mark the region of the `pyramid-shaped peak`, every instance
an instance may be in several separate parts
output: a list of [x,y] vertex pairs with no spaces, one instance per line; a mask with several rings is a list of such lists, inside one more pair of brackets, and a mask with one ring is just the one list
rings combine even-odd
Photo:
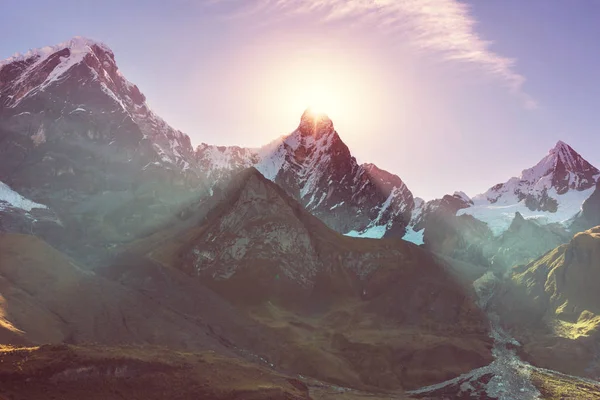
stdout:
[[305,135],[313,135],[318,137],[335,132],[332,120],[323,112],[322,112],[309,108],[303,112],[298,130]]
[[538,210],[556,212],[556,208],[549,203],[541,203],[549,193],[556,193],[555,196],[565,194],[570,190],[581,191],[594,187],[600,176],[600,171],[586,160],[569,145],[560,139],[537,164],[530,168],[523,170],[520,177],[513,177],[506,182],[495,185],[483,194],[475,197],[475,202],[484,199],[492,203],[501,202],[508,204],[515,203],[527,198],[528,208],[533,211]]
[[561,164],[563,164],[566,170],[574,172],[583,171],[590,169],[596,169],[588,163],[582,156],[569,145],[563,141],[559,140],[554,147],[550,149],[549,154],[544,158],[551,160],[555,168]]
[[560,139],[551,150],[550,148],[549,154],[555,154],[561,152],[571,152],[576,153],[574,149],[569,145]]
[[543,158],[533,167],[523,171],[521,178],[531,181],[536,181],[542,177],[554,172],[557,168],[565,171],[577,173],[589,173],[593,175],[597,174],[599,171],[587,161],[569,145],[564,142],[559,140],[553,148],[551,148],[547,155]]
[[302,119],[308,118],[311,119],[330,120],[330,119],[326,113],[310,107],[303,112]]
[[555,148],[561,148],[566,147],[570,148],[570,146],[568,144],[561,140],[558,140],[555,146]]

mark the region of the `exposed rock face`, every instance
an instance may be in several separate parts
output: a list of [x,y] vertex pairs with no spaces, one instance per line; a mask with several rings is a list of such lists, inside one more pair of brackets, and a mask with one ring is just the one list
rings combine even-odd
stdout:
[[457,211],[461,209],[466,208],[473,204],[472,200],[465,195],[457,193],[451,196],[446,194],[442,199],[437,199],[426,202],[419,208],[418,212],[413,213],[412,225],[414,226],[414,230],[419,231],[424,228],[429,223],[431,219],[442,218],[448,218],[456,215]]
[[[287,353],[275,355],[276,363],[302,373],[359,387],[373,385],[386,388],[413,387],[457,374],[467,366],[482,365],[489,361],[489,339],[485,336],[488,328],[486,319],[473,300],[471,289],[464,287],[448,273],[440,262],[428,252],[401,240],[377,240],[346,237],[332,230],[308,212],[282,189],[251,168],[238,175],[224,193],[224,198],[199,224],[182,231],[155,235],[161,238],[160,244],[148,251],[149,257],[169,267],[178,268],[195,277],[263,322],[272,318],[275,325],[290,320],[292,335],[287,329],[279,333],[286,341]],[[308,345],[299,339],[311,331],[338,333],[332,339],[327,335],[313,344],[309,354],[301,354]],[[344,360],[351,374],[361,374],[358,380],[351,379],[332,366],[332,357]],[[407,338],[408,331],[431,335],[432,342],[416,344]],[[376,371],[369,370],[370,362],[388,366]],[[439,345],[445,349],[443,358],[437,357],[434,347]],[[369,335],[379,337],[374,345]],[[463,334],[470,338],[463,342]],[[405,339],[391,340],[391,336]]]
[[232,174],[252,166],[258,162],[259,158],[255,150],[234,146],[214,146],[203,143],[196,148],[195,154],[195,158],[201,171],[205,174],[207,182],[213,187],[219,184],[224,184],[231,179]]
[[[190,266],[196,271],[189,271],[194,275],[211,277],[216,280],[225,280],[233,276],[241,269],[248,268],[252,265],[258,268],[268,268],[272,265],[283,280],[289,279],[303,286],[314,287],[317,272],[322,266],[315,251],[311,245],[310,235],[307,228],[295,215],[286,198],[258,173],[255,168],[235,179],[234,185],[242,185],[241,189],[234,198],[225,200],[232,207],[220,214],[212,224],[205,226],[202,237],[195,240],[191,251],[188,255]],[[276,253],[279,257],[271,257]]]
[[449,257],[478,265],[490,266],[488,244],[494,237],[486,224],[470,216],[456,216],[457,211],[472,205],[472,200],[462,193],[457,193],[451,196],[447,195],[440,199],[433,200],[423,204],[421,208],[413,214],[412,227],[415,231],[423,231],[424,247],[433,252]]
[[600,278],[600,228],[594,228],[588,231],[576,234],[570,243],[560,246],[527,265],[513,269],[511,282],[495,302],[507,326],[524,345],[524,351],[527,359],[540,366],[572,374],[596,378],[600,372],[598,340],[600,336],[600,296],[595,284]]
[[[327,225],[341,233],[352,231],[360,232],[377,227],[382,227],[382,235],[403,236],[405,227],[410,220],[411,212],[414,207],[414,201],[411,193],[401,179],[370,164],[358,165],[355,159],[334,129],[331,120],[324,115],[313,115],[307,110],[302,117],[299,129],[287,137],[273,154],[284,153],[281,165],[273,180],[299,201],[312,213],[324,221]],[[269,172],[269,163],[265,161],[256,166],[266,177]]]
[[[76,147],[89,147],[94,144],[108,146],[104,152],[115,156],[115,161],[125,159],[124,163],[137,163],[145,158],[171,168],[189,169],[193,151],[188,137],[170,127],[150,110],[145,102],[145,97],[136,86],[127,81],[118,70],[112,51],[101,43],[82,38],[75,38],[67,43],[34,51],[27,54],[3,61],[0,65],[0,126],[7,131],[27,135],[34,147],[66,139],[74,140]],[[83,143],[77,143],[79,139],[84,139]],[[108,152],[116,147],[117,151]]]

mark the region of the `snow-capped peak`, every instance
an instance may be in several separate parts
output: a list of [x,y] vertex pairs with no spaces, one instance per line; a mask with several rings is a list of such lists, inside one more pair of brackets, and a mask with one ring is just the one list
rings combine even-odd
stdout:
[[[194,168],[194,151],[188,136],[174,129],[152,111],[146,102],[146,98],[135,85],[128,81],[119,71],[112,50],[103,43],[83,37],[76,37],[66,42],[30,51],[21,55],[16,55],[0,63],[0,106],[9,117],[26,114],[47,117],[51,114],[56,118],[69,118],[73,115],[82,117],[81,112],[93,120],[109,115],[121,123],[116,129],[123,127],[124,132],[118,137],[124,142],[139,146],[146,139],[144,146],[151,145],[154,158],[143,170],[155,165],[185,172]],[[107,142],[112,142],[116,139],[114,127],[96,134]],[[54,101],[58,98],[65,99],[64,103]],[[89,125],[97,126],[97,120]]]
[[520,212],[526,219],[531,218],[547,222],[562,222],[567,223],[580,209],[583,202],[590,196],[594,189],[599,176],[600,171],[583,158],[570,146],[562,141],[558,141],[554,147],[534,166],[523,171],[520,177],[514,177],[503,183],[495,185],[483,194],[474,197],[474,206],[460,210],[458,214],[470,214],[487,223],[494,233],[500,234],[507,229],[513,219],[516,211]]
[[486,202],[502,204],[514,203],[522,200],[529,196],[539,197],[552,189],[559,195],[571,190],[582,191],[594,186],[600,171],[584,159],[570,146],[562,141],[558,141],[556,145],[533,167],[523,170],[520,177],[514,177],[505,182],[494,186],[483,194],[475,196],[474,201],[479,202]]
[[0,104],[13,108],[26,98],[43,91],[53,84],[62,80],[67,72],[90,57],[96,59],[93,63],[100,69],[117,72],[113,52],[104,43],[81,37],[75,37],[68,41],[57,45],[30,50],[23,54],[17,54],[0,62]]
[[79,36],[76,36],[68,41],[55,45],[35,49],[31,49],[25,53],[18,53],[4,60],[0,60],[0,70],[4,66],[15,62],[26,61],[35,58],[35,62],[38,63],[43,61],[53,54],[64,49],[68,49],[73,53],[87,53],[93,51],[94,46],[101,49],[106,52],[112,54],[111,49],[103,43],[95,40]]
[[[571,146],[562,141],[558,141],[557,143],[540,162],[531,168],[524,170],[521,175],[521,179],[533,183],[538,181],[543,177],[555,172],[567,172],[577,174],[586,174],[590,173],[594,175],[600,172],[579,155]],[[560,169],[562,171],[556,171]]]

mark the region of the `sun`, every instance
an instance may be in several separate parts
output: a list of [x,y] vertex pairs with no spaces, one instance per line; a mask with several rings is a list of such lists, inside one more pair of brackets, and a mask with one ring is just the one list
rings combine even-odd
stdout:
[[332,89],[323,84],[315,84],[305,89],[303,96],[303,100],[306,105],[306,108],[314,115],[328,115],[328,114],[336,111],[340,107],[341,103],[340,99],[336,99]]
[[[254,53],[248,55],[248,60],[256,60],[256,66],[251,62],[252,69],[260,67],[260,71],[252,81],[236,81],[246,73],[237,69],[234,81],[247,89],[240,95],[252,97],[252,111],[268,122],[270,127],[280,127],[271,129],[273,135],[279,134],[296,125],[304,112],[308,111],[318,117],[326,117],[331,120],[348,141],[358,144],[369,136],[364,133],[371,132],[377,124],[383,125],[383,111],[393,104],[402,104],[403,97],[398,96],[391,100],[387,95],[389,90],[378,65],[372,65],[370,57],[362,57],[362,50],[340,50],[324,47],[289,49],[282,58],[279,44],[259,50],[261,57]],[[244,65],[240,62],[235,65]]]

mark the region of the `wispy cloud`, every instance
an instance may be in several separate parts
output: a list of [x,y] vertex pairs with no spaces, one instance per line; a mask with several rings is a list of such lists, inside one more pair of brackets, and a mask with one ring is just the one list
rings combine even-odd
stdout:
[[253,3],[246,11],[253,12],[268,10],[290,15],[305,14],[313,15],[323,23],[344,20],[349,20],[374,26],[383,33],[397,38],[421,51],[435,54],[440,60],[467,64],[477,68],[486,74],[499,80],[516,96],[521,100],[526,108],[537,108],[537,102],[523,90],[525,78],[515,70],[515,60],[501,55],[491,50],[491,42],[483,39],[477,32],[476,27],[477,22],[472,15],[468,6],[457,0],[258,0],[250,2],[246,0],[208,0],[212,2],[237,2],[247,5]]

